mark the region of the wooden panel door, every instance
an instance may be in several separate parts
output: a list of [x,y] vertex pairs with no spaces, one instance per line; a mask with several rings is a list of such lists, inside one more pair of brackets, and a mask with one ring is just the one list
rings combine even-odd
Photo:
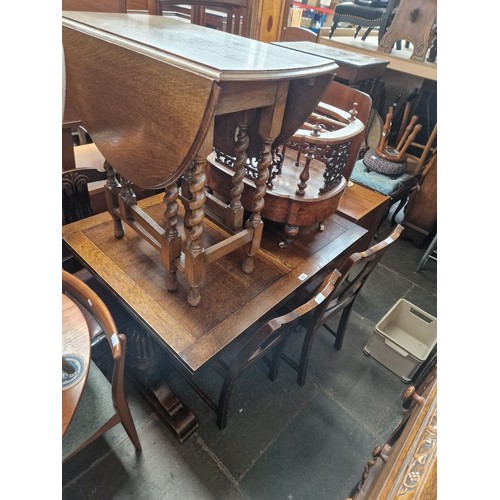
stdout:
[[291,6],[292,0],[277,1],[273,0],[257,0],[253,2],[251,17],[250,38],[270,43],[281,39],[282,33],[287,24],[288,14]]

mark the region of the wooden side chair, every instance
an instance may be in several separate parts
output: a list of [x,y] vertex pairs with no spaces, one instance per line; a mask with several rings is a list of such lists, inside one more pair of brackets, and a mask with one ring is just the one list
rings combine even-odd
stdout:
[[217,425],[221,430],[226,427],[230,399],[239,375],[256,362],[269,353],[272,360],[266,359],[270,365],[269,377],[272,381],[276,378],[280,361],[282,348],[298,321],[306,315],[312,313],[331,295],[340,276],[339,272],[335,270],[325,279],[315,294],[310,298],[291,311],[268,320],[264,317],[260,324],[250,328],[228,346],[215,358],[206,367],[212,369],[222,377],[222,382],[217,403],[203,386],[203,373],[192,375],[182,369],[181,373],[201,397],[217,415]]
[[169,12],[182,18],[188,19],[191,23],[220,30],[242,36],[248,37],[250,26],[250,11],[252,2],[248,0],[154,0],[148,0],[148,12],[152,15],[167,15]]
[[[305,383],[310,354],[314,339],[318,329],[322,326],[335,337],[334,346],[337,350],[341,349],[346,330],[354,303],[360,291],[368,278],[389,248],[399,237],[404,228],[399,224],[388,237],[364,251],[352,254],[338,270],[341,277],[334,290],[323,305],[318,314],[309,315],[300,319],[300,324],[306,328],[306,332],[302,346],[299,361],[294,360],[289,353],[283,352],[281,357],[298,372],[297,383],[303,387]],[[336,332],[326,322],[334,315],[341,311],[341,315]],[[293,302],[302,300],[300,296],[292,298]],[[293,303],[289,307],[293,307]]]
[[319,34],[307,28],[301,27],[288,26],[284,28],[282,35],[281,41],[309,41],[314,43],[318,43]]
[[86,309],[100,325],[109,343],[114,363],[111,384],[92,360],[83,394],[73,417],[62,439],[62,458],[63,462],[67,460],[117,424],[121,423],[134,446],[137,452],[141,452],[141,445],[128,405],[125,395],[123,382],[125,365],[126,345],[126,337],[118,332],[113,317],[100,297],[82,281],[70,273],[62,270],[62,288],[65,293],[82,308]]
[[94,168],[78,168],[69,170],[62,171],[62,223],[65,224],[77,221],[95,214],[91,203],[89,189],[89,184],[96,182],[105,182],[107,177],[106,171]]
[[389,196],[390,200],[385,217],[383,217],[382,222],[389,214],[393,205],[398,204],[392,214],[391,221],[391,226],[396,225],[396,216],[406,205],[413,190],[418,189],[429,164],[437,154],[437,122],[433,128],[425,144],[420,144],[412,141],[410,145],[415,154],[411,154],[407,152],[407,167],[404,172],[393,175],[386,174],[367,168],[367,157],[371,156],[371,148],[366,152],[364,158],[357,161],[354,166],[351,176],[352,181],[374,191],[384,195]]
[[328,38],[332,37],[339,23],[349,23],[356,26],[354,38],[356,38],[362,27],[367,28],[361,39],[365,41],[367,37],[373,28],[378,28],[378,39],[381,40],[393,16],[393,12],[398,0],[354,0],[352,1],[344,1],[336,5],[332,24]]

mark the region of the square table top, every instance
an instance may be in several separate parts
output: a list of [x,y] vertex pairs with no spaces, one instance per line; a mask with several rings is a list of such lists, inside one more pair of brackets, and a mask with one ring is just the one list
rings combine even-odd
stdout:
[[[63,240],[100,282],[107,286],[123,304],[169,352],[191,372],[195,372],[234,339],[312,278],[331,270],[352,253],[362,249],[358,247],[368,231],[338,215],[332,215],[325,222],[325,231],[319,232],[316,227],[303,229],[300,237],[285,249],[279,248],[283,228],[266,221],[261,247],[255,257],[255,270],[249,275],[240,270],[245,252],[239,249],[208,265],[202,289],[202,302],[194,308],[185,301],[189,287],[182,273],[178,273],[179,286],[177,292],[168,292],[165,285],[166,271],[158,251],[129,228],[125,226],[125,236],[121,240],[114,238],[112,218],[107,212],[63,226]],[[137,202],[140,207],[154,220],[161,221],[164,212],[163,193]],[[205,218],[202,242],[206,247],[229,236],[224,230]],[[179,220],[182,220],[183,205],[179,203]],[[183,227],[178,227],[179,233],[183,235]]]

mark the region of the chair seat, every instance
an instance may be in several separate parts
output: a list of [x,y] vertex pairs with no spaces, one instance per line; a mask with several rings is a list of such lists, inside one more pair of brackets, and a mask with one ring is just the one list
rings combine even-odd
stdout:
[[63,460],[77,449],[88,440],[89,436],[93,435],[116,415],[116,411],[113,405],[111,394],[111,385],[101,371],[92,360],[83,394],[68,429],[64,435],[62,441],[62,456]]
[[396,178],[373,171],[368,172],[362,160],[358,160],[355,164],[350,180],[387,196],[390,196],[399,189],[413,177],[409,173],[404,173]]
[[351,2],[344,2],[335,6],[335,16],[343,16],[343,21],[346,21],[345,16],[349,16],[353,18],[354,22],[357,20],[365,26],[366,26],[366,21],[381,21],[386,10],[386,7],[378,8],[355,4]]

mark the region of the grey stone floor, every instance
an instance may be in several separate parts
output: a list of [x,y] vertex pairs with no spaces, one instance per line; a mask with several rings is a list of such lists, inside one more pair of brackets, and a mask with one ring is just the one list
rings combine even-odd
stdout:
[[[316,337],[305,387],[300,388],[295,381],[296,373],[284,363],[277,380],[273,383],[267,378],[265,365],[256,364],[241,376],[230,406],[227,428],[221,432],[216,425],[214,414],[181,378],[173,377],[169,382],[179,397],[198,417],[200,427],[184,444],[180,444],[134,387],[127,382],[127,396],[143,448],[138,456],[120,425],[116,427],[63,465],[63,499],[249,499],[254,500],[345,499],[359,479],[373,448],[385,441],[401,417],[401,395],[407,386],[393,373],[362,351],[376,324],[399,298],[404,298],[431,314],[437,316],[437,263],[430,259],[421,272],[415,270],[425,250],[402,238],[396,242],[370,277],[356,301],[342,350],[335,351],[330,334],[323,328]],[[384,223],[380,236],[388,234],[389,229]]]

